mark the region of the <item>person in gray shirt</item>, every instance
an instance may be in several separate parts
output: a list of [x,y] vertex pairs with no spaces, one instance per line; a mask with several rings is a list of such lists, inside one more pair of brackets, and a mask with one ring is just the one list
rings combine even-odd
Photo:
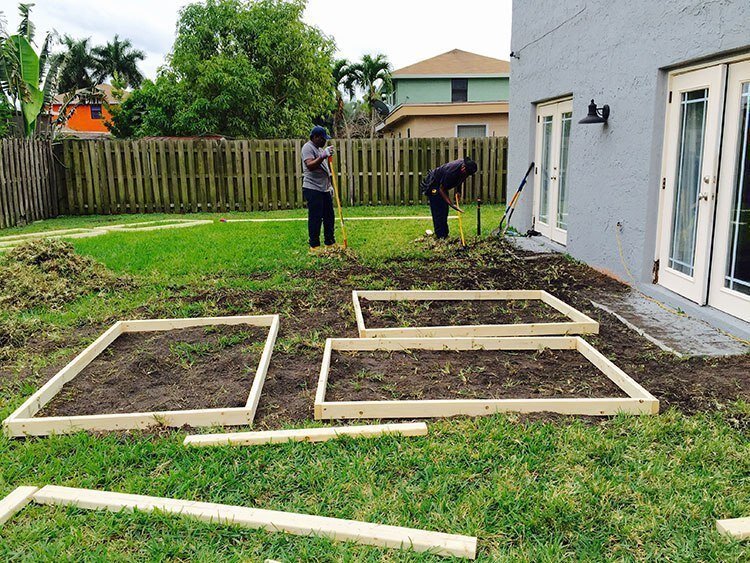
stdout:
[[322,223],[324,231],[324,242],[326,246],[335,245],[334,231],[335,221],[332,193],[332,188],[328,158],[334,154],[334,146],[325,146],[329,137],[324,127],[316,125],[311,131],[309,141],[303,145],[301,153],[303,164],[303,199],[307,202],[308,214],[308,226],[309,244],[311,252],[317,252],[320,247],[320,229]]

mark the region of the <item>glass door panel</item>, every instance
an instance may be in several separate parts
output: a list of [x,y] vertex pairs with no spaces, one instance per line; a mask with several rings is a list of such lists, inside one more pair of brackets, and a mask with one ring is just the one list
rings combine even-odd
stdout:
[[717,197],[715,235],[709,304],[725,311],[750,323],[750,61],[728,65],[726,106],[724,118],[724,135],[721,168]]
[[538,106],[537,111],[537,132],[535,158],[534,227],[543,235],[563,245],[567,243],[567,227],[568,207],[567,203],[568,183],[568,159],[572,117],[572,100],[567,100]]
[[658,280],[660,284],[700,304],[705,304],[707,299],[712,228],[715,203],[725,69],[724,65],[719,65],[670,77],[670,92],[667,107],[667,122],[665,130],[662,191],[660,195],[659,262]]
[[542,152],[540,162],[540,190],[539,211],[538,215],[540,223],[549,224],[549,197],[552,172],[552,162],[553,116],[544,116],[542,119]]
[[681,93],[680,124],[680,132],[678,138],[678,157],[672,216],[672,232],[668,267],[692,277],[694,273],[694,265],[701,179],[708,98],[708,89],[702,89]]
[[567,232],[567,218],[568,214],[567,207],[568,162],[570,134],[572,120],[572,112],[564,112],[562,116],[560,163],[558,179],[558,198],[556,227]]

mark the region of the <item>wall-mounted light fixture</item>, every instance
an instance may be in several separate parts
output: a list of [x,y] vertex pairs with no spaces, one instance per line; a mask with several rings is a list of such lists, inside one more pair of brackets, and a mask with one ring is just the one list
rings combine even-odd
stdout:
[[592,99],[588,107],[588,115],[579,121],[580,124],[607,123],[610,112],[609,106],[605,104],[602,108],[598,108],[594,100]]

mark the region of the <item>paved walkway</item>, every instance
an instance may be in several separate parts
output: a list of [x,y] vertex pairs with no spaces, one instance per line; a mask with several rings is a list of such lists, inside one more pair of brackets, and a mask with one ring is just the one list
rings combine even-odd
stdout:
[[[591,301],[595,306],[615,316],[622,322],[664,350],[674,353],[682,357],[695,356],[720,356],[750,353],[750,346],[747,342],[735,337],[703,320],[693,317],[634,290],[627,293],[602,295]],[[522,250],[544,254],[565,251],[563,248],[541,237],[509,237],[515,246]]]

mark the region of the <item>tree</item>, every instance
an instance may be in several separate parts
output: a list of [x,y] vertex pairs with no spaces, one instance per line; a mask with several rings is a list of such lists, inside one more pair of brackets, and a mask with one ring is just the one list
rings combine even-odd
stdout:
[[32,137],[36,129],[36,121],[44,106],[50,102],[54,93],[57,70],[57,63],[51,56],[50,49],[53,39],[53,35],[48,32],[38,55],[33,46],[35,28],[30,19],[31,4],[19,4],[21,19],[17,33],[9,36],[3,28],[0,38],[0,84],[7,102],[13,108],[20,106],[24,127],[24,136]]
[[64,35],[61,42],[65,50],[57,55],[59,67],[58,84],[58,90],[65,93],[92,87],[96,82],[94,75],[97,63],[92,54],[89,44],[90,38],[77,40],[68,35]]
[[135,88],[140,86],[144,78],[138,67],[138,62],[145,60],[145,53],[140,50],[134,49],[131,42],[127,39],[121,40],[117,34],[112,41],[103,46],[93,47],[92,54],[96,65],[95,76],[98,83],[103,83],[108,79],[116,78],[125,83],[125,87],[129,86]]
[[391,68],[386,56],[382,54],[378,54],[373,57],[368,54],[363,56],[361,61],[351,66],[349,71],[353,73],[355,84],[364,91],[364,101],[368,106],[370,111],[371,131],[371,137],[374,137],[376,120],[376,110],[373,104],[374,101],[382,99],[384,95],[390,92],[392,82],[391,79]]
[[131,132],[132,136],[221,134],[232,137],[292,137],[306,134],[313,120],[331,107],[335,100],[331,87],[333,42],[319,30],[302,22],[305,0],[259,0],[251,2],[240,0],[207,0],[184,7],[180,12],[175,43],[166,66],[162,68],[156,80],[144,82],[141,92],[136,91],[124,103],[112,121],[117,132]]
[[350,100],[355,94],[355,80],[356,78],[351,69],[351,63],[346,59],[338,59],[333,62],[332,74],[336,100],[336,105],[333,116],[333,130],[335,136],[342,136],[342,128],[347,138],[351,136],[348,127],[346,120],[344,95],[346,94]]

